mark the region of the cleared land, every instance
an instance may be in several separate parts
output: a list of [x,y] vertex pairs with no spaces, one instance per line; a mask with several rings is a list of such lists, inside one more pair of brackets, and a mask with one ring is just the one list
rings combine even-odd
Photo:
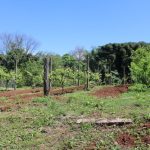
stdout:
[[[42,89],[28,90],[23,91],[21,90],[0,93],[0,105],[1,109],[0,116],[0,149],[25,149],[58,150],[56,149],[65,150],[71,149],[80,150],[91,150],[98,149],[103,150],[114,149],[118,150],[127,149],[139,149],[146,150],[150,148],[150,90],[141,93],[133,91],[127,91],[129,87],[125,86],[123,87],[106,87],[96,88],[91,91],[79,91],[71,94],[75,90],[80,90],[84,88],[82,87],[79,89],[67,90],[69,94],[60,95],[61,91],[60,89],[56,89],[52,96],[45,98],[37,96],[42,96]],[[124,125],[100,125],[93,123],[76,123],[78,119],[92,119],[102,119],[127,118],[132,120],[134,124]]]

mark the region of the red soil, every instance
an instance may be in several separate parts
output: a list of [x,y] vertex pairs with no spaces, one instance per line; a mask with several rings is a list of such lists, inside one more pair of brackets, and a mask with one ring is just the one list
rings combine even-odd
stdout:
[[144,136],[142,139],[142,141],[146,144],[150,144],[150,136]]
[[[42,97],[43,95],[43,90],[42,88],[39,88],[35,89],[28,89],[24,90],[8,91],[2,92],[0,93],[0,97],[6,97],[11,100],[13,100],[17,98],[17,96],[20,100],[20,98],[25,100],[27,99],[31,99],[37,97]],[[98,97],[106,97],[110,96],[113,97],[117,96],[121,93],[126,92],[128,90],[128,86],[118,86],[114,87],[106,87],[97,91],[92,95],[94,95]],[[59,95],[67,93],[71,93],[75,91],[82,90],[84,89],[84,86],[80,86],[78,87],[74,87],[64,88],[63,92],[62,89],[58,88],[59,89],[54,89],[50,91],[50,95]]]
[[87,150],[95,150],[96,148],[96,142],[92,142],[84,149]]
[[[30,89],[22,90],[8,91],[2,92],[0,93],[0,97],[7,97],[8,99],[13,100],[17,98],[26,100],[27,99],[31,99],[37,97],[42,97],[43,95],[43,90],[42,88],[38,88],[36,89]],[[75,87],[74,85],[74,87],[64,88],[63,92],[62,89],[58,88],[59,89],[53,89],[51,92],[50,90],[50,95],[59,95],[67,93],[71,93],[75,91],[82,90],[84,89],[84,86]]]
[[129,134],[127,133],[123,133],[119,135],[117,139],[117,143],[122,146],[125,147],[133,147],[135,144],[135,138]]
[[150,128],[150,122],[146,123],[142,126],[146,128]]
[[[4,101],[0,101],[0,112],[5,112],[13,109],[17,109],[21,107],[22,105],[27,103],[32,99],[38,97],[43,97],[43,89],[41,88],[37,88],[35,89],[18,90],[12,91],[5,91],[0,93],[0,97],[7,97],[7,101],[6,102]],[[75,87],[64,88],[63,92],[61,88],[54,89],[54,88],[50,91],[50,95],[54,95],[56,96],[67,93],[71,93],[75,91],[81,90],[85,89],[84,88],[83,84],[82,86],[77,87],[73,86]],[[13,104],[10,102],[13,100],[20,100],[17,103]]]
[[93,95],[97,97],[103,98],[104,97],[116,97],[120,95],[120,94],[128,91],[128,86],[126,85],[122,85],[122,86],[108,87],[106,87],[102,89],[97,90],[96,92],[91,95]]
[[9,91],[5,91],[0,93],[0,97],[10,97],[23,94],[27,94],[32,93],[30,94],[34,93],[39,92],[43,89],[39,88],[37,89],[31,89],[21,90]]
[[0,106],[0,111],[3,112],[7,111],[11,109],[11,106],[2,106],[1,108]]

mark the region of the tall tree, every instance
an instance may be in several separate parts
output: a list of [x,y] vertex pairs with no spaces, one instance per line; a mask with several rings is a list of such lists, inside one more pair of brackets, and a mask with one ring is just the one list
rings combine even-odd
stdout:
[[134,52],[132,56],[131,69],[131,73],[133,81],[137,83],[144,84],[148,86],[150,86],[150,47],[142,47],[144,48],[139,48],[138,50]]
[[[109,72],[113,71],[117,71],[120,79],[124,79],[128,76],[129,80],[130,78],[130,70],[131,58],[131,54],[139,48],[145,46],[150,45],[149,43],[140,42],[136,43],[131,42],[127,43],[117,43],[107,44],[103,46],[99,46],[91,51],[90,64],[90,69],[95,72],[97,72],[98,71],[100,66],[99,67],[99,62],[106,61],[106,59],[109,65]],[[104,78],[104,70],[101,77]],[[103,82],[103,79],[102,80]]]
[[[5,62],[6,68],[10,70],[14,68],[13,67],[14,65],[15,75],[15,82],[17,79],[17,74],[18,66],[23,57],[26,57],[37,48],[38,44],[38,42],[37,42],[32,38],[22,34],[10,34],[5,33],[0,35],[1,46],[0,44],[1,49],[1,53],[5,54],[6,56],[6,60]],[[15,87],[14,89],[16,89],[16,84]]]
[[38,48],[39,44],[37,41],[30,37],[26,35],[22,34],[18,34],[2,33],[4,34],[0,34],[0,40],[1,46],[0,44],[0,49],[2,53],[6,53],[12,50],[17,49],[24,49],[25,52],[28,53],[32,52]]
[[73,69],[75,65],[76,61],[74,57],[72,55],[68,54],[64,54],[62,57],[63,66],[66,67],[68,67]]

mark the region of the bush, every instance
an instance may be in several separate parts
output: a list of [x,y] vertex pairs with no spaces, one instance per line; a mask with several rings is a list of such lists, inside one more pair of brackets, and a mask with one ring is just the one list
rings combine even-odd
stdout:
[[147,90],[147,86],[144,84],[134,84],[134,85],[129,87],[129,90],[133,91],[142,92],[146,91]]
[[131,71],[131,74],[132,78],[135,83],[144,84],[148,86],[150,85],[150,47],[143,47],[145,48],[140,48],[135,51],[132,56],[131,69],[130,67]]

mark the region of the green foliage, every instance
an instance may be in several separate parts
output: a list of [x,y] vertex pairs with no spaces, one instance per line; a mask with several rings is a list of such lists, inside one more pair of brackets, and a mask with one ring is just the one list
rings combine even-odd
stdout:
[[63,66],[67,68],[72,68],[73,69],[75,67],[76,63],[76,61],[73,56],[69,55],[70,54],[66,54],[62,56],[62,58]]
[[[0,80],[6,82],[7,85],[8,82],[17,83],[17,87],[28,86],[42,86],[43,82],[43,57],[47,56],[52,58],[52,65],[53,73],[51,76],[53,82],[53,86],[62,86],[62,87],[66,86],[82,84],[86,84],[86,58],[87,52],[81,48],[77,48],[72,55],[66,54],[62,56],[53,54],[47,54],[39,53],[35,54],[27,52],[25,48],[21,47],[16,47],[14,44],[16,43],[11,43],[11,49],[5,53],[0,55]],[[150,64],[149,66],[150,58],[149,49],[145,50],[139,50],[144,52],[139,52],[138,48],[143,49],[141,47],[150,45],[148,43],[141,42],[137,43],[115,43],[97,47],[97,48],[93,49],[89,55],[90,61],[90,66],[89,81],[94,85],[102,83],[107,84],[120,84],[122,79],[125,83],[131,81],[131,73],[132,75],[132,79],[136,82],[141,84],[145,84],[149,86],[150,82]],[[137,55],[135,52],[132,57],[133,62],[130,70],[131,59],[131,55],[133,51],[137,51]]]
[[150,121],[150,113],[144,115],[144,119],[147,121]]
[[86,73],[82,71],[78,70],[80,71],[74,72],[74,75],[75,79],[80,80],[80,84],[84,84],[85,82],[86,77]]
[[131,69],[131,73],[133,81],[137,83],[144,84],[148,86],[150,85],[150,48],[148,47],[142,47],[144,48],[140,48],[135,51],[132,56]]
[[147,90],[147,86],[143,84],[135,83],[135,84],[129,87],[129,90],[133,91],[142,92],[146,91]]
[[115,70],[113,71],[111,71],[111,76],[112,84],[116,85],[121,84],[122,81],[119,77],[119,75],[117,71]]
[[91,72],[88,74],[90,75],[89,80],[91,83],[94,83],[94,85],[100,85],[101,83],[101,75],[99,73],[95,73]]
[[9,76],[6,71],[7,70],[2,67],[0,67],[0,80],[6,80]]
[[9,74],[8,78],[9,76],[8,80],[13,81],[14,82],[16,78],[16,81],[17,87],[22,87],[25,83],[23,76],[23,74],[21,70],[19,69],[17,72],[17,77],[16,74],[14,71],[10,71]]
[[74,77],[73,71],[69,68],[64,69],[66,68],[59,68],[61,69],[57,69],[51,73],[53,74],[50,75],[50,79],[52,80],[54,86],[61,86],[63,88],[67,83],[67,86]]
[[23,71],[22,69],[23,75],[23,77],[25,81],[25,84],[29,86],[34,86],[32,87],[36,86],[41,85],[43,81],[42,79],[43,73],[43,69],[42,65],[40,61],[27,61],[29,62],[25,63],[25,67]]
[[105,80],[105,73],[111,73],[111,71],[113,71],[117,70],[120,79],[124,79],[124,78],[128,77],[128,82],[130,79],[130,70],[131,58],[132,52],[137,50],[138,48],[149,45],[149,43],[140,42],[138,43],[134,43],[128,42],[130,43],[113,43],[107,44],[103,46],[100,46],[92,50],[90,58],[90,70],[91,68],[92,72],[96,72],[99,71],[102,75],[102,82],[106,81]]
[[59,68],[62,68],[63,66],[62,61],[62,57],[59,55],[52,55],[49,57],[52,57],[52,66],[53,70],[55,70]]

